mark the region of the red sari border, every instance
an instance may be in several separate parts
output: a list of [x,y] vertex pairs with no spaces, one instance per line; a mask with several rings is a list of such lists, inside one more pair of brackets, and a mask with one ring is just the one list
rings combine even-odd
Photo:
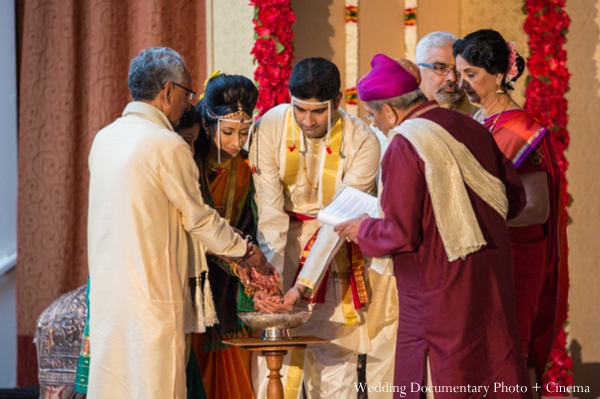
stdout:
[[521,164],[546,135],[547,131],[543,126],[528,113],[523,110],[510,110],[502,112],[495,124],[497,114],[486,119],[483,124],[489,130],[494,124],[499,127],[491,132],[502,151],[513,163],[517,169]]

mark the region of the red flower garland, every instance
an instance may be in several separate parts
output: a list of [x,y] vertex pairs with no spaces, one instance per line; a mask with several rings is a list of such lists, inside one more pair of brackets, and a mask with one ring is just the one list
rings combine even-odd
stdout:
[[[527,14],[524,29],[530,38],[528,42],[531,54],[527,61],[527,65],[531,74],[531,78],[528,82],[526,89],[526,100],[524,108],[539,119],[542,124],[549,130],[559,166],[564,176],[569,164],[564,153],[569,144],[567,105],[565,94],[569,87],[570,74],[566,67],[566,52],[563,47],[566,40],[565,36],[570,23],[570,19],[564,10],[565,0],[526,0],[525,10]],[[566,347],[566,334],[563,327],[558,336],[543,378],[544,394],[550,394],[544,390],[549,381],[565,387],[574,385],[572,370],[572,361]],[[569,200],[566,178],[564,178],[562,189],[565,202],[563,206],[567,207]]]
[[258,85],[259,95],[257,106],[260,116],[273,107],[279,104],[289,102],[288,82],[291,72],[291,67],[293,60],[293,41],[294,35],[291,28],[295,21],[295,16],[290,4],[290,0],[250,0],[250,5],[255,6],[255,15],[253,20],[256,40],[251,53],[258,64],[254,74],[254,78]]

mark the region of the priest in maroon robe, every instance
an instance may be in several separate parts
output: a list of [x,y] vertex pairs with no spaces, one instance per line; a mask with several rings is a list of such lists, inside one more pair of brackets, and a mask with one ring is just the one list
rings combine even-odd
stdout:
[[[382,219],[369,218],[365,215],[336,226],[339,236],[359,243],[363,254],[376,258],[391,257],[397,283],[400,309],[396,348],[395,386],[405,394],[394,393],[394,397],[418,398],[423,391],[433,392],[436,398],[531,398],[531,392],[520,346],[515,307],[515,295],[511,251],[505,220],[515,217],[525,204],[523,187],[511,162],[505,158],[486,129],[470,118],[454,111],[440,108],[434,101],[428,101],[419,89],[414,77],[398,64],[384,55],[376,55],[371,62],[372,70],[358,81],[358,93],[373,124],[388,135],[390,143],[382,161],[380,202]],[[430,371],[430,383],[427,377],[427,359]],[[366,381],[375,386],[378,381]]]

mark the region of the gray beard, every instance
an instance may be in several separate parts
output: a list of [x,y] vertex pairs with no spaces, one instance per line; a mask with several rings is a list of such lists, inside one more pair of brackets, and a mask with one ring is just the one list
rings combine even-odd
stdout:
[[455,103],[461,100],[461,92],[459,91],[453,93],[449,93],[442,90],[440,91],[439,91],[434,94],[434,98],[439,102],[448,103]]

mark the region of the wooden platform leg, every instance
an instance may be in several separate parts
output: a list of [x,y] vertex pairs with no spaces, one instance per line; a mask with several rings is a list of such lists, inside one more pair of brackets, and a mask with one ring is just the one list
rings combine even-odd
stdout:
[[284,399],[283,390],[283,384],[282,384],[280,371],[282,367],[283,356],[288,352],[284,350],[274,350],[272,351],[262,351],[262,355],[266,357],[267,366],[270,372],[268,376],[269,380],[267,388],[267,399]]

